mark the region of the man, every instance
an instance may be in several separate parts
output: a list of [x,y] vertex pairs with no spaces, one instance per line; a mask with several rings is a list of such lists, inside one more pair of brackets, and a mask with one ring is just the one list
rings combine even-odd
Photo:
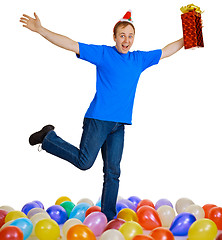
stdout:
[[84,120],[82,137],[79,149],[57,136],[52,125],[48,125],[30,136],[29,141],[31,145],[42,144],[42,149],[56,156],[68,161],[80,169],[85,170],[90,168],[93,164],[101,148],[101,151],[104,164],[103,170],[104,174],[104,180],[101,204],[101,210],[107,217],[108,221],[112,220],[116,214],[116,201],[118,193],[120,172],[120,163],[122,155],[124,142],[124,128],[125,124],[131,124],[134,99],[137,85],[140,75],[144,70],[158,63],[160,59],[171,56],[183,47],[183,38],[175,42],[168,45],[162,49],[147,52],[141,51],[130,52],[135,36],[135,29],[131,17],[131,11],[128,11],[120,21],[115,25],[113,36],[115,43],[113,47],[107,46],[89,45],[77,42],[65,36],[60,35],[50,31],[43,27],[36,13],[34,13],[35,18],[32,18],[27,15],[23,15],[20,22],[24,23],[24,27],[38,33],[52,43],[67,50],[75,52],[77,57],[96,65],[97,69],[97,73],[96,94],[87,111]]

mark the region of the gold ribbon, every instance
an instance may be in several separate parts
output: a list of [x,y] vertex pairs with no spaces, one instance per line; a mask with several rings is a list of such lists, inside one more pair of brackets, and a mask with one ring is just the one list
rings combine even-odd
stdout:
[[180,9],[182,13],[187,13],[193,11],[193,10],[197,12],[198,13],[202,14],[204,12],[199,9],[201,8],[193,4],[190,4],[186,6],[182,6]]

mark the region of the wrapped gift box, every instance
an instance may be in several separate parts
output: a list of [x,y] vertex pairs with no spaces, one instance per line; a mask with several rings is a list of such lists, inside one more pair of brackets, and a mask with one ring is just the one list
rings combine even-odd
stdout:
[[199,8],[193,5],[189,5],[186,7],[182,7],[180,11],[185,12],[181,15],[183,31],[184,43],[184,48],[187,49],[199,47],[204,47],[203,37],[202,32],[202,28],[201,13],[202,13],[199,9]]

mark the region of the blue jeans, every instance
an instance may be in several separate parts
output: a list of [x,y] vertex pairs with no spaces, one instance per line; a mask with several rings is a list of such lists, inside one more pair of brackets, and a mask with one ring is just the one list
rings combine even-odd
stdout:
[[116,201],[118,194],[120,171],[120,163],[121,161],[124,143],[124,124],[115,122],[96,120],[97,119],[84,118],[83,131],[79,149],[57,136],[54,131],[50,131],[43,140],[42,148],[48,152],[69,162],[81,170],[86,170],[90,168],[95,161],[99,151],[101,149],[103,161],[103,165],[104,179],[101,203],[101,210],[106,216],[109,221],[113,219],[116,214]]

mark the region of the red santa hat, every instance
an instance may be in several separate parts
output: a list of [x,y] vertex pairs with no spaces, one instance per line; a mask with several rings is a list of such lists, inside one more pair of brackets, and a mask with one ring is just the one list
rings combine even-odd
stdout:
[[133,25],[134,25],[132,19],[132,11],[130,10],[128,10],[123,17],[124,18],[122,18],[115,24],[114,29],[116,25],[120,22],[128,22]]

